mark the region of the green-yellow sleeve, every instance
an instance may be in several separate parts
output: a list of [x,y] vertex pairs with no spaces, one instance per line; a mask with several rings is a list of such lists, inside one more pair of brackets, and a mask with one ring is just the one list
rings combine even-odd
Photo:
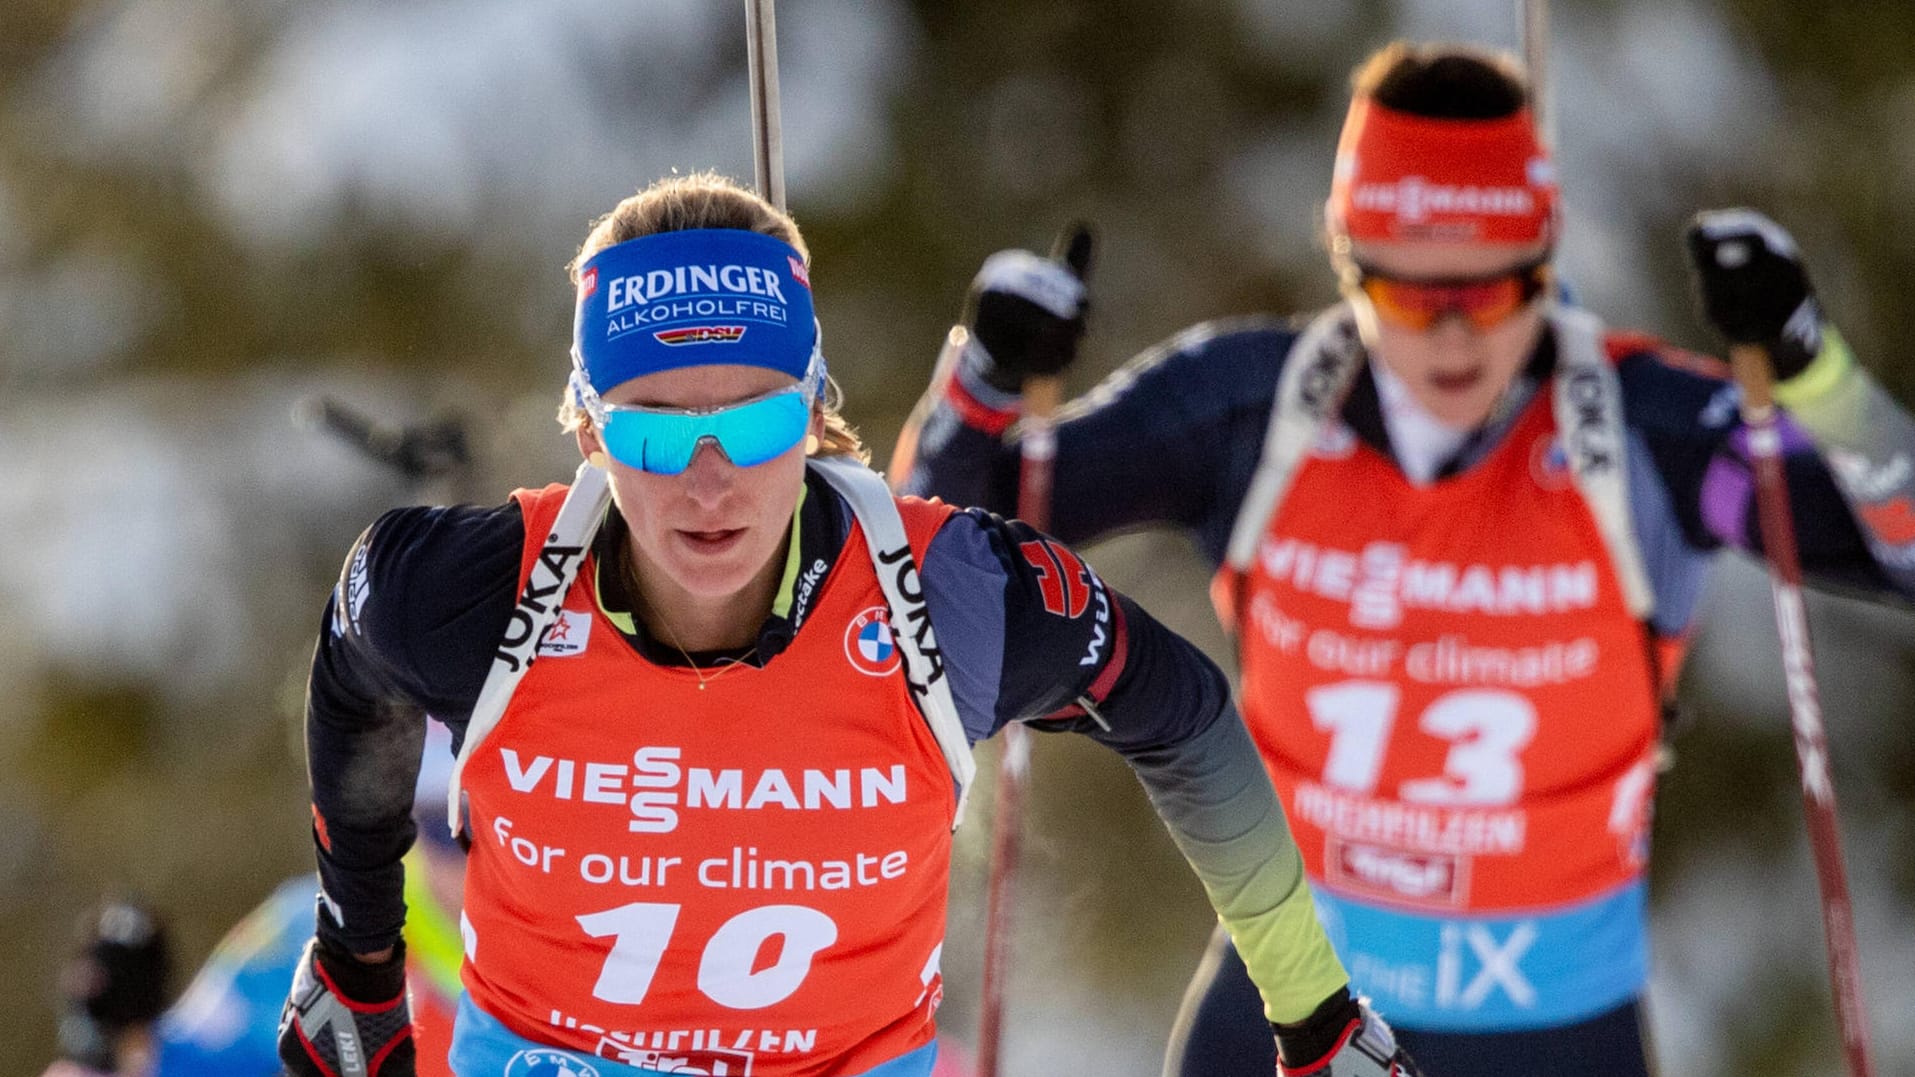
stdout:
[[1226,704],[1223,712],[1199,735],[1151,752],[1127,755],[1177,845],[1194,870],[1263,997],[1267,1019],[1281,1023],[1300,1021],[1349,979],[1319,923],[1294,839],[1259,755],[1234,707]]
[[1823,346],[1809,366],[1795,376],[1775,385],[1774,396],[1797,426],[1808,432],[1849,506],[1876,563],[1895,590],[1905,597],[1915,598],[1915,419],[1856,361],[1840,334],[1832,326],[1823,326]]

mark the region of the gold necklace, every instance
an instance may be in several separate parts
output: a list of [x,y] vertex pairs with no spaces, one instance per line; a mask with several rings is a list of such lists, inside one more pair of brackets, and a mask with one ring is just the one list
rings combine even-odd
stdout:
[[653,610],[654,616],[660,626],[664,629],[668,639],[684,658],[697,679],[699,691],[703,691],[708,685],[738,666],[746,665],[758,650],[758,646],[754,645],[737,659],[719,659],[720,666],[709,678],[678,641],[669,624]]
[[679,641],[667,620],[643,597],[628,550],[621,545],[619,560],[620,575],[630,600],[635,604],[642,604],[652,615],[652,619],[662,628],[667,639],[680,654],[697,679],[699,691],[703,691],[708,685],[735,668],[746,664],[757,653],[758,645],[753,646],[736,659],[719,659],[724,665],[708,677]]

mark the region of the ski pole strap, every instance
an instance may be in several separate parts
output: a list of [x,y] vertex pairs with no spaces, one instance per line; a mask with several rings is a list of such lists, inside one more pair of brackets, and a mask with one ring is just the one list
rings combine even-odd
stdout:
[[1574,483],[1590,509],[1617,576],[1628,610],[1637,621],[1651,622],[1656,604],[1634,527],[1628,488],[1627,439],[1619,380],[1604,351],[1602,323],[1586,311],[1553,305],[1548,317],[1556,340],[1559,366],[1552,386],[1552,401],[1560,440]]
[[895,499],[881,476],[852,460],[833,457],[813,458],[810,463],[849,504],[863,531],[890,613],[893,641],[899,649],[908,686],[936,740],[954,781],[957,796],[952,830],[961,824],[975,772],[975,760],[941,662],[932,656],[938,653],[925,599],[922,581]]
[[608,473],[588,462],[581,464],[551,529],[536,558],[474,706],[448,784],[448,824],[455,839],[463,829],[461,777],[466,764],[502,718],[519,683],[535,658],[538,646],[560,612],[564,598],[580,568],[585,555],[611,501]]

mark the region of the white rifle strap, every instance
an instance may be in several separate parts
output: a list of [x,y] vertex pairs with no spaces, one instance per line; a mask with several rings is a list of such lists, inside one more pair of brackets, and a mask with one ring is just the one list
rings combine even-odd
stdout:
[[[1632,616],[1647,623],[1656,604],[1633,527],[1627,485],[1627,443],[1619,381],[1603,352],[1601,322],[1585,311],[1557,306],[1549,314],[1557,345],[1559,367],[1553,382],[1552,406],[1575,485],[1592,512]],[[1365,355],[1346,303],[1320,314],[1295,342],[1285,361],[1260,462],[1233,528],[1225,562],[1238,574],[1248,570],[1266,528],[1323,428],[1339,408]]]
[[1627,438],[1619,380],[1603,349],[1601,323],[1587,311],[1557,306],[1551,311],[1550,320],[1557,347],[1558,367],[1553,382],[1553,406],[1561,445],[1577,489],[1590,509],[1610,557],[1630,613],[1639,621],[1648,622],[1655,612],[1655,596],[1647,576],[1634,527],[1628,491]]
[[893,639],[901,654],[907,683],[939,746],[956,785],[957,798],[952,829],[961,824],[976,765],[941,660],[924,597],[922,582],[894,496],[880,475],[848,458],[815,458],[809,462],[849,504],[862,529],[889,611]]
[[469,718],[460,752],[453,764],[448,789],[448,823],[455,838],[463,828],[461,777],[466,764],[500,721],[522,677],[536,658],[537,649],[562,608],[563,602],[611,500],[608,472],[589,463],[581,463],[568,493],[534,563]]
[[1237,516],[1227,549],[1226,564],[1239,575],[1249,569],[1264,531],[1327,422],[1338,412],[1364,356],[1354,316],[1347,304],[1338,304],[1316,317],[1293,344],[1284,361],[1259,464]]

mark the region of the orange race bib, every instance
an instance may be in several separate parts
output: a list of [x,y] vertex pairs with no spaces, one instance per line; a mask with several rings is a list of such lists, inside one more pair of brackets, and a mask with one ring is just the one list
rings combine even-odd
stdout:
[[[1391,461],[1331,424],[1267,528],[1240,594],[1243,711],[1281,798],[1332,931],[1357,984],[1397,1019],[1414,1027],[1502,1027],[1640,989],[1640,879],[1646,848],[1658,711],[1645,629],[1629,614],[1594,520],[1563,460],[1546,394],[1539,393],[1498,449],[1467,473],[1426,487],[1412,486]],[[1472,994],[1485,968],[1498,978]]]
[[[855,528],[791,645],[762,669],[734,668],[700,686],[692,670],[658,667],[641,657],[597,608],[590,559],[500,724],[466,770],[473,841],[466,886],[467,958],[463,978],[473,1004],[519,1036],[646,1070],[777,1075],[861,1072],[926,1045],[934,1036],[954,795],[950,773],[904,682],[874,567]],[[903,506],[917,555],[950,509],[920,504]],[[563,489],[522,496],[530,535],[541,535]]]

